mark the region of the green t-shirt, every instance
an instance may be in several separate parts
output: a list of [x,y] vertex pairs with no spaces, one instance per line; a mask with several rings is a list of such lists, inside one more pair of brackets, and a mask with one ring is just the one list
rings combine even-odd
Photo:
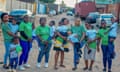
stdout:
[[[19,31],[24,31],[24,32],[28,38],[32,38],[32,24],[33,23],[29,22],[28,23],[22,22],[19,27]],[[20,39],[21,37],[21,39],[26,41],[26,39],[25,38],[21,36]]]
[[40,36],[42,40],[47,41],[50,35],[50,27],[48,26],[43,26],[45,27],[39,26],[36,28],[36,33],[35,31],[36,35],[39,35]]
[[104,28],[101,29],[98,31],[98,35],[96,35],[102,39],[102,43],[100,44],[104,45],[108,45],[108,33],[106,35],[105,32],[108,32],[109,29],[110,28],[102,29]]
[[91,42],[88,46],[89,48],[96,49],[97,44],[94,40],[94,42]]
[[72,25],[71,30],[73,34],[77,34],[78,36],[79,41],[80,40],[83,34],[81,34],[85,32],[85,29],[83,25],[79,25],[81,26],[73,26]]
[[2,23],[2,31],[5,43],[6,42],[10,42],[13,37],[8,34],[7,32],[11,32],[9,31],[11,30],[7,22],[6,24],[4,23]]

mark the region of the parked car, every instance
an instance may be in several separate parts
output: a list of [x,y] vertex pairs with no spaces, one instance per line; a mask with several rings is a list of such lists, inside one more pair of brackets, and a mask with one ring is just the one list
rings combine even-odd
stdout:
[[13,9],[15,10],[11,10],[9,14],[10,16],[10,23],[12,19],[12,17],[16,18],[18,24],[19,23],[22,21],[23,21],[23,16],[28,15],[30,18],[32,16],[32,12],[30,10],[24,9]]
[[56,10],[51,10],[50,9],[49,14],[52,16],[56,15]]
[[86,20],[88,23],[92,23],[92,24],[97,22],[97,18],[99,18],[99,12],[90,12],[86,19]]
[[108,27],[111,26],[112,23],[111,18],[115,18],[115,16],[114,15],[110,13],[111,14],[108,13],[106,14],[100,14],[100,15],[97,21],[97,24],[100,26],[102,20],[105,20]]
[[71,11],[67,11],[66,15],[67,13],[67,16],[73,16],[75,14]]

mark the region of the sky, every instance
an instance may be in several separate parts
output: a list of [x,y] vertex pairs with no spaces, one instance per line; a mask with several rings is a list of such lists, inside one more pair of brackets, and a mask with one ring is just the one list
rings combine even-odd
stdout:
[[[63,0],[66,5],[70,7],[75,7],[76,0]],[[56,2],[56,4],[60,4],[62,0],[56,0],[55,4]],[[77,0],[80,1],[82,0]]]

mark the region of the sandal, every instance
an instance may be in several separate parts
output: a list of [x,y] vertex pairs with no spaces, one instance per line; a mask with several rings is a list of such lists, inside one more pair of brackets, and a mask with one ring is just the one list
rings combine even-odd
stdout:
[[65,65],[61,65],[59,66],[65,68]]

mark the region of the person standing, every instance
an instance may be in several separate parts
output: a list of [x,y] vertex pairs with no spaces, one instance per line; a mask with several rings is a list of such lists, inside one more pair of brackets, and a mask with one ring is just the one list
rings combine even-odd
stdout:
[[[108,33],[110,29],[108,28],[107,28],[105,20],[101,21],[101,28],[98,32],[98,38],[99,38],[97,47],[99,47],[100,43],[101,40],[101,46],[103,57],[103,68],[104,66],[103,71],[106,72],[107,68],[106,70],[107,66],[108,66],[108,72],[113,72],[111,71],[112,65],[112,58],[110,57],[111,55],[111,50],[109,46],[109,42]],[[107,64],[108,64],[109,65],[107,65]]]
[[11,29],[8,24],[9,24],[8,20],[9,22],[9,17],[7,13],[3,13],[1,16],[2,24],[1,22],[2,26],[2,31],[4,39],[5,52],[4,59],[4,63],[3,68],[8,69],[10,67],[6,64],[8,64],[7,61],[9,57],[9,53],[11,41],[13,37],[16,37],[16,35],[12,33]]
[[49,40],[50,34],[50,27],[46,25],[46,21],[47,21],[45,17],[41,17],[39,21],[40,25],[36,28],[36,32],[35,32],[39,40],[39,45],[40,49],[37,61],[37,67],[40,68],[41,66],[41,62],[43,58],[44,54],[45,56],[45,65],[44,65],[46,69],[49,65],[49,61],[50,51],[52,43],[50,39]]
[[[87,70],[88,69],[90,71],[92,71],[93,65],[95,61],[96,51],[96,47],[98,52],[99,52],[99,48],[97,48],[97,31],[94,29],[93,29],[91,24],[87,23],[85,25],[87,30],[86,31],[86,41],[87,41],[86,45],[84,49],[84,58],[85,64],[85,68],[83,68],[83,70]],[[87,60],[90,60],[90,68],[89,65],[89,61]]]
[[58,69],[57,65],[58,67],[57,63],[58,63],[59,54],[61,53],[60,62],[60,67],[66,68],[65,67],[64,63],[63,65],[64,61],[64,52],[69,52],[69,50],[67,44],[67,39],[68,33],[69,27],[68,29],[69,20],[66,18],[62,18],[60,22],[59,21],[59,25],[56,30],[56,35],[55,42],[53,50],[57,51],[55,53],[55,60],[54,69],[57,70]]
[[10,55],[9,53],[10,59],[10,68],[9,72],[16,72],[17,64],[18,66],[18,61],[19,57],[18,56],[19,54],[22,50],[21,46],[19,44],[19,38],[18,37],[14,37],[12,40],[12,42],[10,46]]
[[74,50],[74,68],[73,66],[72,70],[76,70],[77,68],[78,63],[79,65],[79,58],[81,57],[81,53],[79,55],[79,52],[81,52],[80,48],[82,48],[83,45],[82,45],[85,35],[85,29],[81,23],[80,21],[82,21],[78,18],[76,18],[75,21],[75,25],[71,27],[71,31],[73,34],[77,34],[76,38],[77,36],[79,41],[80,42],[74,43],[73,42]]
[[28,61],[29,53],[31,45],[32,37],[32,26],[33,26],[31,22],[29,22],[28,17],[26,14],[24,17],[24,21],[20,23],[19,29],[20,33],[20,44],[22,48],[22,53],[20,57],[19,64],[19,70],[25,70],[25,67],[28,68],[31,66],[27,63]]

